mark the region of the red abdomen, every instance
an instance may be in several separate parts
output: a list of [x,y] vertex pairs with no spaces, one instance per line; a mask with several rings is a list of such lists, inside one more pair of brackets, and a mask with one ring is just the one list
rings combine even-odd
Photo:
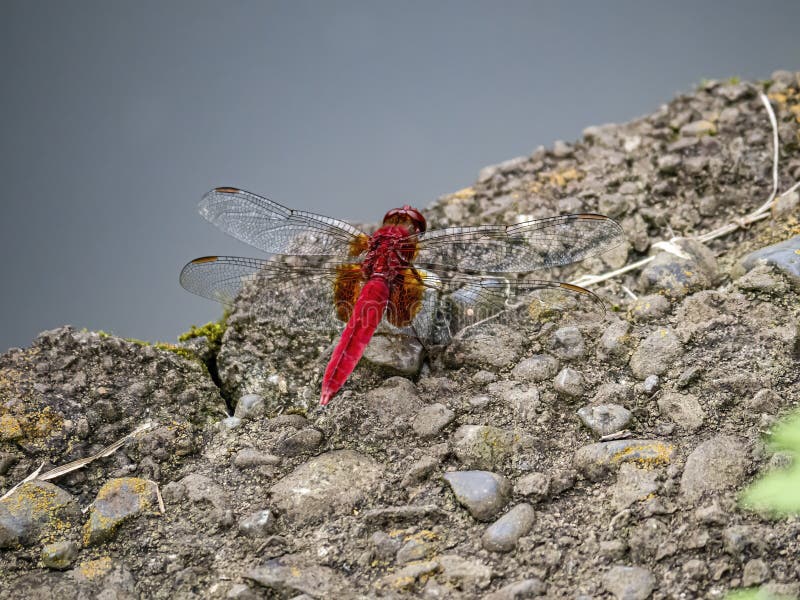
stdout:
[[342,386],[354,369],[382,318],[388,302],[390,289],[384,276],[371,277],[362,288],[346,326],[328,364],[323,378],[320,405],[326,405]]

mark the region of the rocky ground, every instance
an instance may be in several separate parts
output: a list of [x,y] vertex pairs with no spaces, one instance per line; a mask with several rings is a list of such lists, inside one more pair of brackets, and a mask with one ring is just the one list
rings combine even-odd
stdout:
[[426,352],[377,344],[326,412],[314,407],[331,337],[278,330],[252,307],[253,292],[241,297],[219,348],[194,339],[178,351],[67,328],[42,333],[28,349],[12,349],[0,357],[0,490],[7,491],[43,464],[43,471],[96,453],[148,421],[152,425],[112,454],[50,481],[30,480],[0,502],[0,596],[4,598],[493,598],[721,598],[731,589],[754,586],[793,598],[800,594],[800,519],[772,519],[739,508],[736,493],[763,471],[785,467],[792,457],[767,451],[763,435],[800,400],[800,231],[797,192],[783,197],[767,219],[710,242],[680,241],[684,258],[652,247],[659,240],[705,233],[758,208],[772,191],[772,129],[757,92],[768,92],[778,117],[780,191],[800,180],[800,74],[778,72],[764,83],[712,82],[629,124],[590,127],[575,144],[564,143],[482,170],[475,185],[442,198],[426,211],[430,226],[513,222],[560,213],[594,210],[620,220],[629,244],[556,275],[599,273],[655,253],[650,264],[593,288],[609,306],[540,311],[539,319],[499,325]]

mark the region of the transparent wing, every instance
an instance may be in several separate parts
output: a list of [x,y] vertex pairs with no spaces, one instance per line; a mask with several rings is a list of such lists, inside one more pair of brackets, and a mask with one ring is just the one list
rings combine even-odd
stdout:
[[601,299],[593,293],[581,287],[562,282],[533,279],[520,280],[506,277],[455,274],[451,276],[425,276],[425,285],[437,291],[437,301],[435,306],[424,306],[415,320],[415,329],[424,333],[421,338],[432,343],[445,343],[469,329],[484,324],[501,323],[508,319],[519,318],[520,314],[526,319],[537,319],[543,307],[552,306],[563,301],[563,294],[542,294],[548,290],[566,292],[569,296],[584,298],[604,311],[605,307]]
[[[180,283],[188,291],[219,302],[230,307],[240,293],[247,295],[247,305],[278,326],[291,330],[314,330],[333,331],[341,329],[344,324],[337,316],[334,294],[335,284],[339,275],[335,264],[288,264],[285,258],[266,260],[252,258],[223,256],[212,256],[195,259],[186,265],[180,274]],[[296,262],[302,262],[302,257],[290,257]]]
[[199,212],[203,217],[228,234],[268,253],[283,254],[343,256],[356,256],[366,249],[367,235],[343,221],[302,211],[293,210],[255,194],[234,188],[217,188],[205,194],[200,203]]
[[468,273],[495,272],[521,273],[573,263],[606,251],[620,244],[625,238],[622,228],[613,220],[601,215],[583,213],[540,219],[509,226],[497,226],[491,225],[468,227],[460,227],[429,231],[418,236],[418,253],[413,264],[426,268],[445,268]]

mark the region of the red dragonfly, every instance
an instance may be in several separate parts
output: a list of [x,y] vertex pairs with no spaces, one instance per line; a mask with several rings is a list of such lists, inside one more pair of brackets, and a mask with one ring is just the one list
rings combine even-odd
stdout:
[[487,225],[427,230],[426,221],[420,211],[407,205],[387,211],[381,227],[370,236],[342,220],[291,209],[241,189],[222,187],[205,194],[198,209],[204,218],[234,237],[275,256],[268,259],[216,256],[198,258],[185,265],[180,276],[181,285],[190,292],[230,305],[246,281],[258,281],[259,304],[272,307],[277,324],[292,328],[344,329],[327,366],[322,382],[320,403],[326,406],[351,374],[379,325],[389,332],[415,336],[424,342],[446,342],[456,331],[482,323],[513,307],[536,290],[555,288],[596,297],[589,291],[571,284],[523,277],[534,270],[569,264],[603,252],[624,241],[623,229],[608,217],[587,212],[533,220],[513,225]]

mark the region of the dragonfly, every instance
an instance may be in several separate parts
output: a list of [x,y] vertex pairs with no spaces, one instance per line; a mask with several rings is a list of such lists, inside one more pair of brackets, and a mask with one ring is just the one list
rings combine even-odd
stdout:
[[478,225],[429,230],[422,212],[408,205],[387,211],[377,231],[370,235],[344,221],[286,207],[254,193],[231,187],[219,187],[204,195],[198,208],[201,215],[224,232],[271,255],[263,259],[229,256],[206,256],[192,260],[182,270],[179,281],[186,290],[230,306],[245,286],[254,286],[258,304],[270,308],[278,325],[288,328],[308,328],[341,332],[321,381],[320,404],[325,407],[347,381],[376,331],[412,336],[424,343],[446,343],[461,331],[486,322],[515,306],[538,290],[557,289],[599,300],[591,291],[569,283],[529,278],[533,271],[567,265],[607,251],[625,240],[621,226],[606,216],[590,213],[567,214],[506,225]]

